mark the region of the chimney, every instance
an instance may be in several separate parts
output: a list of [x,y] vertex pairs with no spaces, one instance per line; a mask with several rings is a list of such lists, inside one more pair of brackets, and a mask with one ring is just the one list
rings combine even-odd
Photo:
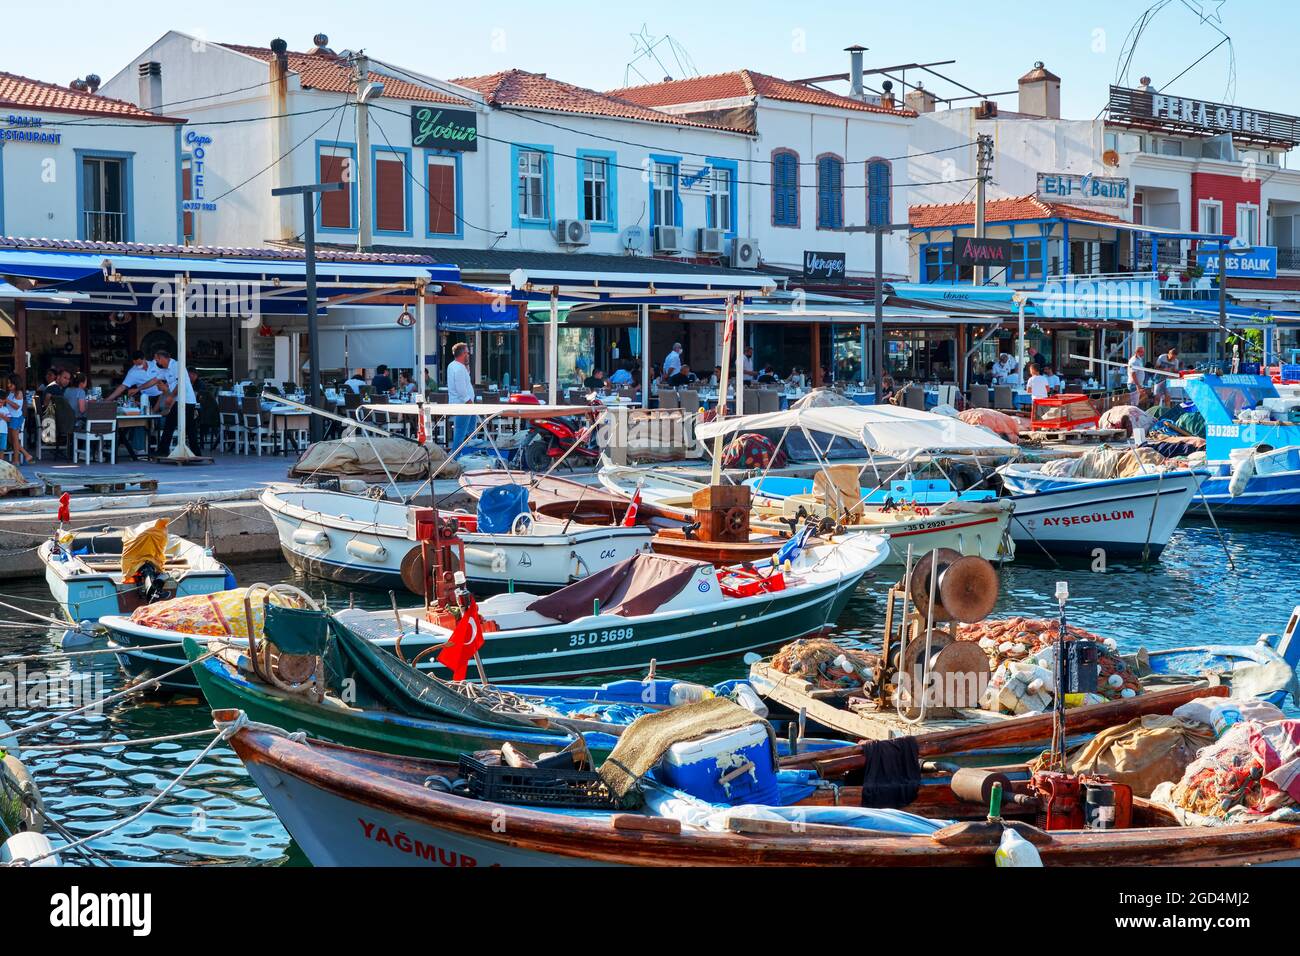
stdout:
[[925,89],[919,81],[911,92],[906,93],[904,100],[906,107],[920,114],[934,112],[937,100],[936,95]]
[[92,94],[96,94],[101,84],[101,78],[96,74],[90,73],[85,78],[85,82],[87,91]]
[[1023,114],[1060,120],[1060,78],[1046,69],[1042,61],[1036,61],[1033,69],[1019,79],[1019,94],[1018,111]]
[[[269,65],[271,107],[270,112],[273,118],[268,125],[271,157],[282,156],[293,150],[289,132],[288,85],[289,76],[288,45],[283,38],[274,38],[268,45],[273,55]],[[299,201],[294,196],[283,196],[270,204],[271,221],[269,234],[280,240],[293,240],[298,234]],[[289,162],[274,163],[271,173],[271,188],[279,188],[294,184],[293,164]]]
[[139,84],[139,106],[148,111],[155,112],[160,108],[163,101],[162,94],[161,63],[150,61],[138,64]]
[[863,55],[867,48],[856,44],[844,49],[850,53],[850,86],[849,97],[860,101],[865,99],[863,83]]
[[893,85],[891,81],[887,80],[882,83],[882,94],[879,99],[879,105],[886,109],[894,109],[896,104],[893,94]]

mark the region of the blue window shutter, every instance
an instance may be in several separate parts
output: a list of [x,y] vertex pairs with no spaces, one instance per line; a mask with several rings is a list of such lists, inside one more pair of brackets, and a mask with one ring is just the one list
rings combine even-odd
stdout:
[[892,220],[892,169],[888,161],[878,160],[868,163],[868,222],[872,225],[888,225]]
[[835,157],[827,156],[820,159],[818,165],[818,226],[825,228],[842,228],[842,207],[843,173],[842,161]]
[[794,154],[788,153],[777,153],[773,163],[773,223],[779,226],[795,226],[798,222],[798,165]]

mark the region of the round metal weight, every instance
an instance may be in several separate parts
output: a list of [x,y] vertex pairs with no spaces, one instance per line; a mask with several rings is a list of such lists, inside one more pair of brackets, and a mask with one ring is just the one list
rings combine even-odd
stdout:
[[[930,604],[930,573],[937,568],[940,579],[947,568],[962,557],[959,552],[948,548],[940,548],[923,555],[914,563],[908,584],[910,597],[914,607],[923,616],[927,615]],[[936,586],[936,598],[933,619],[937,621],[944,621],[949,619]]]
[[273,665],[279,678],[286,683],[293,685],[300,685],[308,681],[315,675],[316,667],[316,657],[312,655],[293,655],[280,653],[274,660]]
[[989,561],[976,555],[968,555],[953,561],[942,573],[938,585],[938,598],[943,608],[951,618],[964,623],[976,623],[985,619],[995,606],[999,591],[999,579],[996,570]]
[[987,686],[990,670],[988,657],[975,641],[953,641],[945,646],[931,661],[931,686],[939,690],[939,705],[946,707],[971,708],[978,707],[981,691]]
[[417,545],[410,550],[403,559],[400,566],[400,575],[403,583],[409,591],[424,598],[425,592],[425,583],[427,576],[424,565],[423,554],[423,548]]
[[[923,630],[919,636],[910,641],[904,648],[899,661],[898,678],[900,682],[906,681],[906,688],[912,695],[914,703],[919,705],[920,684],[923,673],[933,668],[925,662],[926,640]],[[932,635],[930,651],[932,660],[947,646],[953,642],[953,637],[946,631],[936,627]]]

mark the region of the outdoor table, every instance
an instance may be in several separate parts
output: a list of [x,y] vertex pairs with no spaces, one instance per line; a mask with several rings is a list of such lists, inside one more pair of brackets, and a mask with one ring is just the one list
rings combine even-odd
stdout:
[[291,445],[296,455],[300,450],[296,437],[296,432],[309,430],[311,414],[285,405],[279,405],[273,402],[264,402],[261,407],[271,418],[272,430],[280,435],[282,448],[287,451]]
[[154,423],[162,420],[163,416],[156,413],[136,413],[132,414],[119,412],[116,416],[117,443],[124,448],[131,459],[138,461],[141,457],[129,441],[123,441],[126,432],[131,429],[141,427],[145,428],[145,455],[148,456],[148,448]]

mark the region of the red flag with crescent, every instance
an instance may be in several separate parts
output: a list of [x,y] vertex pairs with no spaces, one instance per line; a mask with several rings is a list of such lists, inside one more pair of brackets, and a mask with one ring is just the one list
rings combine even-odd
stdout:
[[443,649],[438,655],[438,661],[452,671],[452,679],[456,681],[464,680],[467,672],[468,665],[484,642],[482,621],[476,604],[472,598]]

